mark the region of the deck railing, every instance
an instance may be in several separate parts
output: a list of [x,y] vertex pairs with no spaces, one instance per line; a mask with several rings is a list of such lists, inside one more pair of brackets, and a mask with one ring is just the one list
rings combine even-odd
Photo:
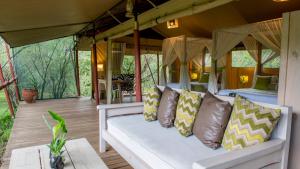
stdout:
[[10,113],[12,117],[15,117],[15,111],[17,107],[20,97],[17,85],[17,78],[15,75],[14,69],[11,58],[10,53],[9,46],[6,44],[5,44],[7,60],[2,66],[0,62],[0,90],[4,90],[4,92],[7,102]]

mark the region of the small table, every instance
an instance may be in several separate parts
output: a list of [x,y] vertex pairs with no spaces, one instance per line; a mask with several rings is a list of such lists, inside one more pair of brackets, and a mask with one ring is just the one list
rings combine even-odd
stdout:
[[[89,143],[84,137],[80,139],[72,140],[66,142],[65,149],[63,155],[65,159],[65,169],[108,169],[108,168]],[[45,145],[37,146],[18,149],[13,150],[12,153],[9,169],[51,169],[49,162],[49,149],[46,144]]]

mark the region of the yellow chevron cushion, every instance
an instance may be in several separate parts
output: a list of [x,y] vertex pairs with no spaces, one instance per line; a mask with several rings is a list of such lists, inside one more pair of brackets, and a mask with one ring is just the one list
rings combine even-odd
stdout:
[[152,121],[157,120],[157,113],[160,101],[161,95],[161,90],[156,87],[152,87],[154,88],[147,89],[147,92],[145,96],[144,103],[144,117],[146,121]]
[[276,126],[281,114],[281,109],[272,109],[260,106],[245,99],[240,96],[236,96],[234,103],[233,111],[228,124],[223,138],[222,145],[226,150],[238,150],[247,147],[262,143],[269,140],[271,136],[273,130]]
[[201,96],[195,93],[183,90],[180,95],[179,100],[177,106],[175,124],[175,126],[181,135],[186,136],[186,137],[192,134],[192,130],[196,115],[200,108]]

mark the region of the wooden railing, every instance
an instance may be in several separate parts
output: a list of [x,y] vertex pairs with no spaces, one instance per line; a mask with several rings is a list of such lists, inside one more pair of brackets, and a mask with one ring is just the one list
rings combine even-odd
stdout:
[[15,76],[14,69],[11,59],[10,54],[9,46],[6,44],[5,44],[7,60],[7,63],[9,67],[10,77],[10,79],[6,79],[4,76],[3,69],[3,67],[0,63],[0,90],[4,90],[4,92],[7,102],[10,113],[12,117],[15,117],[15,112],[14,107],[12,101],[12,93],[9,93],[8,87],[13,84],[14,86],[14,91],[13,91],[15,95],[17,104],[20,99],[20,97],[17,85],[17,77]]

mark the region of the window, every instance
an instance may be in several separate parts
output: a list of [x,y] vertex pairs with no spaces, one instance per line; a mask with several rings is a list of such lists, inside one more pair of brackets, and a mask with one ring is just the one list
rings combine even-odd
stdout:
[[232,67],[256,67],[256,63],[255,61],[246,50],[235,50],[237,51],[232,51]]
[[[265,68],[279,68],[280,66],[280,57],[277,57],[269,61],[262,66]],[[262,64],[265,60],[266,61],[273,51],[270,49],[263,49],[262,52]]]

